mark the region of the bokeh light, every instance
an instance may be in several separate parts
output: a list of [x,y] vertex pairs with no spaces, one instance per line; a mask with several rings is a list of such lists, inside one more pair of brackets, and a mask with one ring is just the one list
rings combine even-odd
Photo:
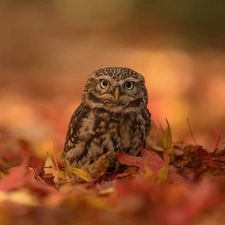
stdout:
[[87,78],[90,73],[102,66],[122,66],[132,68],[145,76],[149,95],[149,108],[152,113],[152,118],[164,125],[166,117],[171,125],[174,141],[193,142],[186,120],[188,117],[197,142],[212,151],[219,134],[222,135],[221,144],[225,139],[225,106],[224,102],[225,94],[225,53],[224,49],[225,37],[225,15],[223,11],[225,3],[214,3],[210,1],[172,1],[153,1],[141,0],[107,1],[99,0],[94,3],[90,1],[30,1],[2,0],[0,4],[0,31],[0,95],[0,126],[8,129],[18,137],[27,139],[34,143],[40,143],[50,138],[62,149],[67,127],[71,114],[81,101],[81,95]]

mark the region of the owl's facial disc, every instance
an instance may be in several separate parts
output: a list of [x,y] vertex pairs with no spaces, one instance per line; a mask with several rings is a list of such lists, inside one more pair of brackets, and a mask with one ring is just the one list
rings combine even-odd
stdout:
[[102,78],[96,80],[96,85],[94,93],[95,93],[95,97],[99,99],[99,102],[103,103],[109,107],[116,107],[123,106],[128,104],[132,101],[134,100],[136,91],[136,83],[132,79],[128,79],[124,82],[123,80],[117,80],[113,79],[110,77],[104,78],[106,77]]
[[[116,103],[117,102],[121,94],[120,86],[114,86],[116,87],[111,87],[113,88],[112,91],[112,96],[116,97],[115,98]],[[110,87],[110,83],[109,81],[105,79],[101,79],[100,81],[100,85],[101,89],[106,89]],[[128,82],[127,81],[128,85],[127,89],[129,89],[132,84],[132,82]],[[131,83],[131,85],[128,84]],[[125,86],[126,88],[126,85]]]

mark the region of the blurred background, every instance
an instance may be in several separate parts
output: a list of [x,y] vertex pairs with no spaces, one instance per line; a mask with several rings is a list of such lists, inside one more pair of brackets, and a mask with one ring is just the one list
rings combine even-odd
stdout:
[[181,1],[153,0],[84,0],[53,0],[0,0],[0,127],[1,139],[11,135],[17,138],[27,140],[40,148],[46,145],[49,149],[49,140],[55,144],[58,149],[62,148],[70,116],[81,101],[81,95],[87,78],[90,73],[102,66],[118,66],[129,67],[145,76],[149,97],[149,109],[152,114],[152,119],[164,126],[166,117],[171,126],[174,141],[182,141],[193,144],[186,120],[188,117],[197,143],[212,151],[220,134],[221,134],[220,146],[225,140],[225,1],[198,0],[200,1],[186,0]]

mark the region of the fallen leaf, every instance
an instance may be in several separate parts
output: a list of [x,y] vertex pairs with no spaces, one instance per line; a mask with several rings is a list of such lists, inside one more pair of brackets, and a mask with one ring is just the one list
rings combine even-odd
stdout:
[[158,184],[158,185],[167,180],[168,176],[169,168],[168,170],[168,165],[166,162],[158,171],[155,178],[155,183]]
[[190,145],[186,146],[185,146],[183,150],[183,154],[176,157],[176,163],[178,163],[178,165],[184,167],[182,166],[189,167],[193,167],[197,166],[198,162],[198,160],[196,152],[196,146]]
[[26,181],[25,176],[27,172],[27,159],[25,163],[25,161],[20,165],[16,167],[15,167],[9,171],[9,174],[1,180],[0,181],[0,190],[5,191],[9,191],[17,189],[21,187]]
[[155,152],[147,150],[143,148],[142,147],[141,152],[143,157],[146,161],[146,163],[150,169],[155,170],[153,171],[158,170],[165,164],[165,161]]
[[89,182],[91,179],[91,178],[87,170],[77,168],[67,167],[66,170],[77,176],[85,181]]
[[57,170],[49,154],[47,152],[47,158],[45,162],[44,168],[43,169],[44,173],[38,178],[41,179],[48,184],[54,186],[58,184],[60,180],[62,180],[64,178],[59,170]]
[[16,203],[18,203],[24,205],[35,206],[39,204],[38,199],[27,189],[23,189],[22,187],[22,189],[14,191],[8,192],[4,192],[0,191],[0,201],[10,201]]
[[167,154],[165,153],[164,152],[164,156],[166,160],[165,162],[156,152],[147,150],[142,147],[141,150],[142,156],[144,157],[133,156],[123,153],[118,153],[116,154],[120,163],[130,166],[136,166],[143,170],[147,169],[146,168],[146,165],[152,170],[156,172],[162,168],[165,164],[168,164],[169,159]]
[[98,178],[105,174],[108,168],[110,163],[108,159],[107,160],[107,156],[110,154],[108,153],[105,154],[100,156],[97,161],[91,164],[87,165],[86,170],[87,168],[87,170],[91,176],[91,177],[96,178]]
[[162,136],[163,148],[169,156],[172,163],[173,161],[174,163],[174,155],[173,146],[172,137],[172,133],[168,120],[166,120],[167,124],[167,129],[162,132]]
[[19,151],[24,158],[30,158],[31,156],[31,161],[30,159],[27,165],[28,166],[34,168],[38,168],[43,166],[44,164],[44,160],[43,160],[36,155],[32,149],[31,145],[30,144],[30,143],[23,139],[19,139],[21,140],[18,140],[19,146]]
[[122,164],[124,164],[130,166],[135,166],[139,167],[143,169],[145,164],[145,161],[143,157],[139,157],[130,155],[123,153],[118,152],[117,154],[116,152],[116,155],[118,159],[118,161]]

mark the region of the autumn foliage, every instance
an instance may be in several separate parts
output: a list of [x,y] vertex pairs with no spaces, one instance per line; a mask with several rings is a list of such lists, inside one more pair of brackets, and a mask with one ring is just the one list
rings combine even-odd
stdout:
[[101,156],[97,162],[92,165],[82,169],[72,168],[65,168],[56,153],[55,147],[50,147],[45,159],[36,155],[32,150],[32,146],[24,140],[16,140],[19,147],[15,149],[9,149],[2,141],[0,149],[0,224],[33,224],[106,224],[110,225],[137,224],[183,225],[194,224],[225,224],[224,212],[225,208],[225,181],[224,177],[225,165],[225,150],[216,148],[212,151],[206,151],[202,145],[174,145],[172,139],[172,133],[168,122],[168,127],[161,131],[160,145],[149,144],[146,149],[142,146],[141,156],[136,157],[121,153],[117,153],[117,157],[120,163],[127,166],[122,172],[115,173],[107,172],[108,161],[106,155]]

